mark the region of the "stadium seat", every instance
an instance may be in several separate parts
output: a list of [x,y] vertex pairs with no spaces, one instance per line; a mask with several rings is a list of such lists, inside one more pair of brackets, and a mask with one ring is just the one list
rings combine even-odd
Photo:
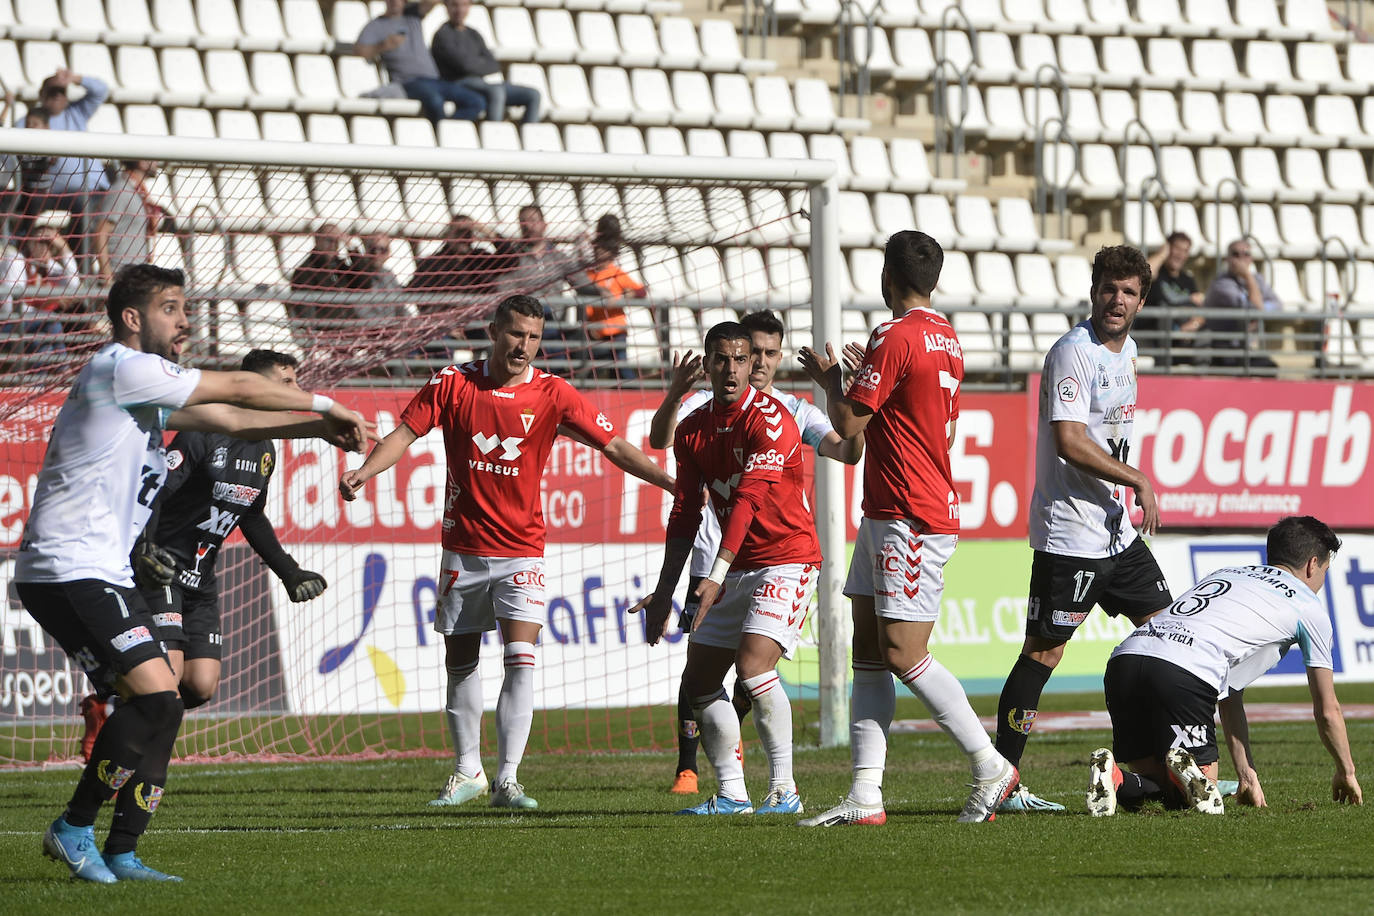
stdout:
[[[670,74],[674,106],[670,122],[679,127],[702,127],[714,124],[717,114],[708,79],[705,73],[686,70],[678,70]],[[733,126],[748,126],[744,124],[734,124]]]
[[[519,125],[520,146],[524,151],[543,152],[564,152],[563,140],[557,125],[547,122],[539,122]],[[595,83],[592,88],[595,94]]]
[[810,270],[802,252],[794,248],[771,247],[766,249],[766,255],[770,285],[774,292],[775,301],[783,305],[796,304],[809,304],[812,294]]
[[691,128],[686,133],[686,142],[687,154],[694,157],[711,157],[724,158],[729,156],[725,139],[721,131],[709,128]]
[[615,22],[618,33],[618,43],[622,50],[619,60],[620,65],[626,68],[656,68],[661,66],[660,61],[662,54],[659,44],[657,30],[651,17],[643,14],[627,14],[616,17]]
[[1252,79],[1262,80],[1267,90],[1273,92],[1307,95],[1315,94],[1320,88],[1316,83],[1294,80],[1288,50],[1281,41],[1253,40],[1245,44],[1245,72]]
[[261,124],[263,139],[272,141],[285,142],[303,142],[305,138],[304,130],[299,116],[293,112],[286,112],[268,111],[261,114]]
[[313,113],[307,115],[305,119],[305,130],[307,138],[311,143],[330,144],[348,144],[350,140],[346,123],[341,116],[323,113]]
[[[1281,203],[1278,208],[1279,231],[1283,240],[1281,251],[1284,256],[1299,259],[1316,257],[1320,249],[1320,240],[1312,207],[1305,203]],[[1352,244],[1358,239],[1351,239]]]
[[622,52],[613,17],[604,11],[582,11],[577,14],[576,31],[578,49],[575,60],[584,66],[607,65],[625,65],[621,62]]
[[695,26],[689,18],[669,16],[659,20],[659,44],[662,52],[658,66],[671,70],[721,71],[734,69],[727,61],[703,58]]
[[171,135],[177,137],[188,137],[212,139],[218,138],[214,121],[209,110],[202,108],[176,107],[172,109],[170,123]]
[[993,213],[991,200],[985,197],[970,195],[960,195],[955,198],[954,205],[955,224],[959,235],[959,248],[971,251],[990,251],[995,248],[998,240],[998,231]]
[[1221,39],[1251,39],[1259,34],[1259,30],[1242,20],[1238,23],[1233,20],[1228,0],[1184,0],[1184,16],[1187,21],[1195,25],[1207,28],[1209,34]]
[[726,281],[725,292],[729,300],[751,307],[764,303],[769,297],[771,290],[762,254],[757,248],[726,248],[724,252],[724,273]]
[[644,144],[646,153],[651,156],[667,156],[679,157],[687,155],[685,140],[680,129],[673,127],[660,127],[649,127],[644,133]]
[[762,75],[755,78],[754,83],[755,108],[758,114],[754,122],[754,128],[763,131],[784,131],[797,129],[797,115],[790,88],[785,78],[773,75]]
[[1327,94],[1362,95],[1368,90],[1366,85],[1345,78],[1334,45],[1324,42],[1301,42],[1295,47],[1294,64],[1294,74],[1299,81],[1310,82],[1320,87],[1322,95],[1318,97],[1318,101]]
[[1183,91],[1180,108],[1182,123],[1187,130],[1210,137],[1209,142],[1227,146],[1253,146],[1258,136],[1253,130],[1248,132],[1242,131],[1228,124],[1222,130],[1223,122],[1219,96],[1213,92]]
[[1191,200],[1203,195],[1207,191],[1198,174],[1195,155],[1190,147],[1174,145],[1161,147],[1160,166],[1159,173],[1169,193],[1177,200]]
[[[570,63],[576,60],[581,50],[571,15],[566,9],[535,9],[533,18],[535,37],[534,61],[545,64]],[[612,61],[597,61],[606,64]]]
[[[989,316],[975,312],[953,312],[949,317],[962,347],[965,369],[976,371],[986,371],[1000,367],[1003,349],[994,339],[989,322]],[[941,295],[936,305],[946,302],[949,297]]]
[[564,148],[569,152],[597,154],[609,151],[603,141],[601,133],[594,125],[584,124],[580,125],[565,125],[564,130]]
[[645,126],[670,124],[673,116],[674,105],[667,75],[662,69],[636,69],[629,72],[634,108],[631,119],[634,124]]
[[126,105],[123,112],[124,125],[127,133],[134,135],[153,136],[169,136],[169,132],[164,109],[156,105]]
[[536,60],[538,45],[532,21],[528,10],[518,7],[501,6],[490,10],[495,43],[491,47],[497,59],[504,62]]
[[157,103],[166,107],[183,106],[194,107],[202,104],[208,90],[202,69],[200,53],[196,49],[168,47],[160,51],[161,71],[169,77],[166,90],[157,94]]
[[1091,268],[1087,259],[1079,255],[1066,254],[1055,260],[1055,274],[1060,295],[1067,301],[1073,303],[1082,303],[1088,300],[1091,287]]
[[606,129],[605,140],[605,152],[620,155],[642,155],[646,152],[645,145],[645,135],[639,130],[633,127],[613,126]]
[[[1017,285],[1022,294],[1017,304],[1029,308],[1053,308],[1061,305],[1061,296],[1056,286],[1051,262],[1044,254],[1021,253],[1014,256]],[[1033,318],[1031,328],[1035,328],[1036,322]]]
[[907,28],[896,28],[891,36],[891,55],[895,61],[891,74],[892,78],[899,82],[925,83],[932,78],[935,70],[935,58],[927,32],[923,29]]
[[742,129],[752,127],[759,116],[753,105],[751,88],[747,77],[737,73],[714,73],[711,77],[711,84],[716,112],[712,118],[712,124],[723,129]]
[[[326,29],[317,0],[282,0],[281,7],[283,41],[280,49],[287,51],[325,52],[331,49],[333,42]],[[255,17],[249,6],[245,6],[244,26],[250,30],[257,27],[249,24]],[[277,5],[271,0],[255,0],[256,5]],[[478,7],[469,16],[470,21],[477,18]],[[348,41],[354,41],[356,34]]]
[[591,69],[590,96],[593,111],[592,120],[601,123],[625,123],[630,120],[634,107],[628,75],[622,68],[607,66],[596,66]]
[[411,220],[422,225],[436,226],[447,223],[450,215],[448,201],[443,187],[438,178],[431,176],[410,176],[402,178],[400,184],[405,211]]
[[1200,39],[1191,44],[1191,68],[1194,75],[1186,87],[1198,91],[1208,92],[1235,91],[1258,92],[1264,89],[1264,81],[1241,76],[1231,41],[1218,39]]
[[1360,122],[1353,99],[1345,96],[1319,95],[1314,99],[1313,116],[1313,126],[1318,133],[1328,137],[1338,138],[1343,144],[1361,149],[1374,148],[1374,136],[1366,133]]
[[848,39],[853,50],[854,58],[860,67],[867,67],[872,83],[876,85],[891,77],[898,66],[893,56],[886,32],[883,28],[873,28],[872,33],[872,49],[868,45],[870,31],[864,26],[854,26],[849,29]]

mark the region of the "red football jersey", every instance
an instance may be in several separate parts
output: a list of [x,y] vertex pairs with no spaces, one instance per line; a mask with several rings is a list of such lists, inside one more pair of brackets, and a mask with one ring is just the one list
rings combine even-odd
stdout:
[[[736,551],[732,569],[741,570],[793,563],[819,563],[821,555],[805,484],[801,437],[793,417],[782,402],[749,386],[738,402],[727,407],[712,400],[683,419],[677,426],[673,445],[677,464],[676,495],[668,526],[668,537],[694,539],[701,519],[703,486],[707,487],[723,532],[721,546]],[[738,530],[747,519],[747,529]]]
[[954,330],[944,317],[929,309],[916,309],[878,326],[870,337],[866,357],[846,396],[875,412],[865,431],[864,516],[877,519],[910,519],[922,521],[931,533],[959,533],[959,501],[952,478],[948,447],[948,427],[959,414],[959,387],[964,375],[962,350]]
[[485,360],[442,369],[417,393],[401,415],[401,421],[420,437],[437,426],[443,430],[448,466],[442,545],[450,551],[486,557],[531,557],[544,555],[545,527],[540,498],[540,480],[559,426],[564,425],[601,448],[615,436],[613,424],[565,380],[529,367],[524,382],[500,388],[490,378]]

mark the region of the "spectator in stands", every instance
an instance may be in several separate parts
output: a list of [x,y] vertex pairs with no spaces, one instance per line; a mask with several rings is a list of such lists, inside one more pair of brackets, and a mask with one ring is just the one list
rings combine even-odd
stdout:
[[76,259],[71,247],[52,220],[63,218],[56,213],[43,215],[38,219],[30,236],[23,242],[23,253],[26,285],[31,288],[42,288],[47,295],[27,296],[21,301],[21,312],[28,318],[24,326],[25,336],[31,338],[26,345],[27,352],[41,352],[59,349],[62,345],[51,337],[58,335],[88,329],[89,322],[65,320],[58,317],[83,313],[82,302],[77,296],[80,280]]
[[522,123],[534,123],[540,119],[541,97],[537,89],[513,84],[504,80],[499,65],[480,33],[466,27],[464,23],[472,4],[470,0],[447,0],[445,5],[450,19],[436,33],[431,44],[432,56],[442,79],[457,82],[485,96],[488,120],[503,120],[507,104],[523,107]]
[[419,101],[425,116],[435,124],[445,117],[445,102],[454,102],[454,119],[475,120],[486,108],[483,94],[459,83],[441,79],[433,57],[424,42],[422,19],[436,4],[438,0],[423,0],[417,3],[407,3],[402,0],[386,0],[385,14],[365,25],[354,46],[354,52],[372,62],[382,61],[387,68],[391,82],[401,85],[408,97]]
[[[91,117],[108,96],[110,90],[100,79],[62,68],[44,80],[39,91],[38,107],[47,115],[47,127],[53,130],[85,131]],[[49,180],[43,194],[30,198],[25,214],[31,216],[45,210],[69,210],[78,220],[85,214],[90,197],[108,189],[109,183],[103,166],[95,160],[72,157],[58,157],[48,170]],[[86,93],[79,101],[71,102],[68,96],[68,86],[81,85]],[[74,222],[73,227],[80,231],[80,225]]]
[[1143,310],[1133,326],[1132,334],[1141,346],[1141,351],[1154,355],[1162,366],[1191,364],[1193,360],[1190,352],[1197,342],[1197,336],[1205,322],[1201,315],[1165,317],[1160,314],[1163,309],[1177,310],[1201,306],[1204,298],[1193,275],[1186,269],[1192,246],[1191,238],[1185,232],[1175,231],[1169,235],[1164,244],[1147,259],[1154,277]]
[[[493,293],[503,275],[509,271],[517,254],[516,243],[493,232],[466,215],[456,215],[450,222],[447,238],[438,250],[418,260],[414,276],[408,288],[414,290],[439,290],[465,295],[481,295]],[[421,312],[440,310],[448,306],[429,304],[419,306]],[[478,248],[478,243],[487,243]]]
[[[1238,318],[1208,319],[1204,326],[1209,333],[1212,348],[1224,350],[1249,350],[1248,363],[1250,367],[1275,367],[1273,360],[1262,352],[1262,343],[1259,339],[1261,325],[1258,320],[1239,316],[1242,310],[1267,312],[1278,311],[1281,307],[1280,300],[1255,267],[1249,242],[1243,238],[1232,242],[1227,249],[1224,269],[1216,276],[1202,304],[1205,309],[1236,309]],[[1225,354],[1211,359],[1214,366],[1233,367],[1246,365],[1247,356]]]
[[518,214],[520,238],[513,243],[519,253],[512,268],[503,278],[503,290],[510,294],[555,295],[562,293],[565,284],[571,285],[582,295],[597,295],[599,290],[585,275],[586,254],[579,257],[578,253],[559,246],[557,241],[548,237],[547,224],[541,207],[531,204],[520,208]]
[[[346,240],[339,226],[331,222],[325,222],[318,227],[314,236],[314,247],[291,273],[290,282],[293,292],[322,292],[334,290],[352,290],[368,288],[368,276],[340,254]],[[311,321],[319,319],[338,319],[347,316],[346,306],[309,304],[297,302],[285,304],[289,317],[297,321]]]
[[596,361],[610,360],[617,366],[611,376],[623,379],[633,377],[626,366],[627,356],[628,316],[619,301],[626,297],[647,298],[647,287],[634,279],[618,265],[617,258],[623,244],[619,221],[609,214],[600,219],[592,242],[593,264],[587,271],[587,277],[601,291],[602,303],[585,307],[584,316],[590,343],[589,356]]
[[110,284],[119,268],[130,263],[143,263],[152,261],[154,237],[165,215],[160,207],[150,199],[146,182],[157,176],[158,164],[151,160],[123,160],[109,189],[92,204],[92,225],[94,229],[94,252],[100,277],[104,284]]

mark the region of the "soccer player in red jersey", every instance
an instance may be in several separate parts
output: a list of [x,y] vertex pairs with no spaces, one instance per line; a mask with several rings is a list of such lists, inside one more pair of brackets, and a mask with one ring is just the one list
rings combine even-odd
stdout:
[[806,826],[885,823],[881,786],[886,754],[886,737],[895,706],[894,673],[922,701],[942,728],[971,759],[974,788],[958,819],[965,822],[988,821],[1017,782],[1017,770],[997,752],[970,705],[959,681],[928,653],[927,643],[939,613],[944,565],[952,555],[959,530],[959,503],[950,468],[949,451],[959,410],[959,388],[964,372],[961,346],[948,320],[931,308],[930,295],[937,282],[944,255],[937,241],[919,231],[902,231],[888,239],[882,279],[884,298],[895,317],[873,330],[864,359],[846,395],[842,388],[841,370],[828,343],[825,355],[803,347],[798,360],[827,396],[827,410],[837,432],[846,437],[864,430],[867,444],[862,520],[845,589],[852,601],[854,683],[851,702],[851,751],[855,776],[848,796],[835,808],[800,823]]
[[456,755],[455,770],[432,805],[456,805],[489,791],[480,756],[480,730],[483,706],[481,685],[477,670],[482,634],[499,627],[504,645],[504,678],[496,713],[500,764],[491,792],[490,806],[521,809],[538,807],[516,780],[533,718],[535,644],[546,615],[544,567],[545,525],[539,498],[540,477],[556,436],[561,432],[599,449],[616,467],[671,492],[674,479],[616,433],[612,423],[564,379],[536,370],[529,362],[539,348],[544,322],[542,304],[532,296],[514,295],[499,303],[488,329],[493,348],[488,359],[442,369],[414,397],[402,414],[400,424],[373,450],[360,468],[342,475],[340,494],[350,501],[366,481],[395,465],[410,445],[436,427],[442,429],[449,462],[435,630],[445,635],[447,683],[446,715]]
[[[679,814],[802,813],[792,771],[792,721],[790,704],[775,668],[780,658],[794,649],[818,579],[821,556],[805,485],[801,434],[784,402],[751,386],[751,332],[735,321],[712,326],[705,339],[705,367],[711,383],[712,399],[678,423],[673,442],[678,474],[674,505],[668,523],[665,556],[656,591],[631,610],[646,610],[648,638],[652,645],[662,636],[679,580],[701,522],[705,487],[723,532],[712,569],[694,591],[699,603],[683,673],[706,751],[720,783],[717,795]],[[749,800],[737,747],[740,741],[739,719],[722,682],[733,664],[755,708],[757,729],[770,763],[769,791],[756,811]]]

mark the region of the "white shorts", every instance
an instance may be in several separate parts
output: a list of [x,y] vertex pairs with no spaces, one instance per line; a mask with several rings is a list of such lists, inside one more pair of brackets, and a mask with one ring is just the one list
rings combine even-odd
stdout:
[[497,618],[543,624],[547,621],[544,561],[542,557],[512,558],[490,558],[456,553],[443,550],[438,583],[439,597],[434,626],[436,631],[445,635],[469,634],[495,630]]
[[796,563],[728,573],[716,603],[712,605],[704,621],[691,632],[690,640],[704,645],[737,650],[744,632],[768,636],[781,646],[784,656],[789,658],[796,645],[818,583],[820,565]]
[[923,533],[921,523],[903,519],[890,520],[862,518],[850,568],[844,589],[846,596],[873,596],[876,616],[899,621],[933,621],[938,619],[944,581],[943,568],[954,552],[958,535]]

